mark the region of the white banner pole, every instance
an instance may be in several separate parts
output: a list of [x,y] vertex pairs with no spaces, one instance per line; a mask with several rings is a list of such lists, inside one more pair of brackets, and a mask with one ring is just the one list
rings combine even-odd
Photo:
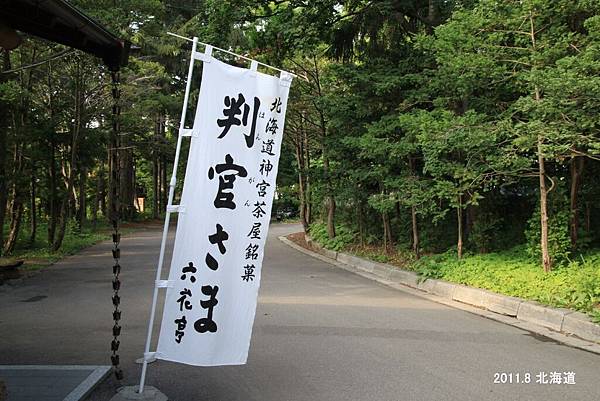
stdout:
[[[233,52],[219,47],[213,46],[203,42],[196,42],[205,46],[211,46],[215,50],[229,54],[239,58],[241,58],[251,62],[253,62],[268,68],[291,75],[293,77],[299,76],[303,79],[308,82],[310,80],[304,75],[298,75],[294,73],[287,71],[281,69],[264,63],[247,57]],[[194,40],[171,32],[165,32],[169,35],[181,39],[189,41],[193,41]]]
[[146,376],[148,361],[151,357],[150,352],[150,347],[155,316],[158,293],[158,282],[161,278],[161,274],[170,220],[170,214],[172,211],[172,205],[177,176],[177,170],[180,151],[189,97],[198,38],[194,36],[191,53],[183,105],[181,116],[173,170],[169,186],[168,202],[162,236],[158,265],[156,275],[150,316],[146,341],[141,375],[139,389],[139,394],[143,393]]

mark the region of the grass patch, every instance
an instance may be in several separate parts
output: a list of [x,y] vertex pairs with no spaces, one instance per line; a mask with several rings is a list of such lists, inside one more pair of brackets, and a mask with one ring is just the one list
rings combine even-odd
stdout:
[[458,260],[455,254],[450,252],[440,255],[426,256],[415,264],[415,270],[423,276],[435,278],[489,290],[503,294],[536,301],[549,306],[569,308],[590,314],[596,322],[600,322],[600,251],[590,252],[565,266],[559,267],[545,274],[540,265],[527,256],[522,246],[508,251],[488,254],[466,256],[462,260]]
[[[93,245],[102,241],[111,239],[112,227],[105,223],[100,223],[94,228],[91,223],[86,225],[80,230],[73,224],[68,225],[63,242],[60,249],[54,252],[50,250],[47,240],[47,227],[44,223],[39,225],[37,233],[36,240],[33,244],[29,244],[29,233],[22,229],[15,248],[12,254],[0,258],[0,264],[9,263],[10,261],[25,260],[25,264],[20,269],[26,271],[37,270],[45,266],[52,264],[66,256],[75,254],[85,248]],[[130,225],[126,225],[126,227],[120,229],[121,234],[126,234],[136,229]]]

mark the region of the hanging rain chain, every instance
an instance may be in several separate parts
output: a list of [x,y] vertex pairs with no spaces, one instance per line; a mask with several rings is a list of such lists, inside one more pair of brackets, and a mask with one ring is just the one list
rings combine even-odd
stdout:
[[113,100],[112,117],[111,154],[110,160],[111,166],[112,181],[111,190],[111,208],[110,217],[113,228],[113,232],[112,236],[113,244],[112,254],[114,259],[113,272],[114,277],[112,283],[113,292],[112,301],[114,308],[113,315],[114,325],[112,331],[113,338],[111,342],[111,360],[116,378],[120,381],[124,377],[122,369],[120,367],[120,360],[118,352],[120,344],[119,338],[121,331],[120,321],[121,319],[120,300],[119,291],[121,286],[121,282],[119,277],[121,269],[119,261],[120,257],[120,250],[119,246],[120,240],[119,226],[120,208],[119,196],[120,166],[119,154],[120,138],[120,125],[119,121],[120,111],[120,76],[119,72],[111,71],[112,85],[112,96]]

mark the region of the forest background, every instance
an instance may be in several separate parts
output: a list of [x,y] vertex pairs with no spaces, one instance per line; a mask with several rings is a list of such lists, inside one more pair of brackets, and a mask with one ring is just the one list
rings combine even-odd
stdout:
[[[341,249],[436,277],[584,311],[600,319],[600,188],[598,184],[600,168],[600,2],[596,0],[450,1],[435,0],[263,1],[80,0],[72,3],[134,45],[129,64],[122,72],[120,174],[121,217],[126,221],[161,218],[165,209],[189,55],[189,43],[166,35],[169,30],[296,72],[288,110],[274,211],[280,216],[297,215],[307,233],[328,248]],[[0,70],[0,240],[2,256],[57,255],[76,248],[72,244],[100,238],[107,219],[111,117],[110,74],[96,58],[39,39],[29,38],[15,51],[2,50]],[[200,68],[195,72],[191,105],[195,104],[200,82]],[[244,67],[246,62],[222,54],[224,60]]]

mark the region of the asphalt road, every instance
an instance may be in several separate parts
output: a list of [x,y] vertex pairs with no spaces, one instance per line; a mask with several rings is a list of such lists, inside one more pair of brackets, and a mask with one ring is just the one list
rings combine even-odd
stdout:
[[[248,363],[244,366],[201,368],[159,361],[149,366],[148,384],[158,387],[174,401],[312,401],[507,400],[580,400],[591,401],[600,400],[600,356],[564,346],[525,331],[388,288],[300,253],[277,240],[277,236],[299,230],[296,225],[272,225],[268,242],[257,314]],[[21,286],[0,293],[0,364],[108,364],[111,335],[111,271],[110,242],[87,249],[26,280]],[[120,354],[128,385],[137,383],[140,369],[133,361],[142,355],[161,231],[155,228],[133,234],[122,241],[123,269],[122,280],[123,331]],[[575,384],[535,384],[539,372],[575,372]],[[95,401],[109,401],[118,384],[111,376],[94,391],[89,399]],[[494,384],[494,375],[498,372],[532,376],[529,384]]]

